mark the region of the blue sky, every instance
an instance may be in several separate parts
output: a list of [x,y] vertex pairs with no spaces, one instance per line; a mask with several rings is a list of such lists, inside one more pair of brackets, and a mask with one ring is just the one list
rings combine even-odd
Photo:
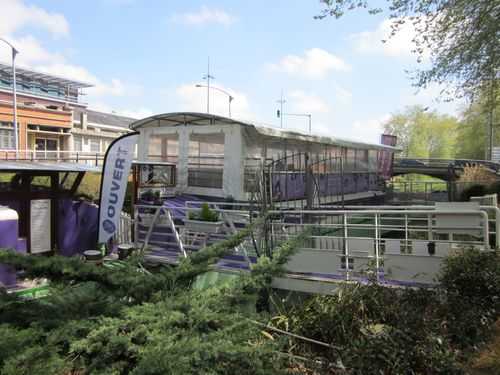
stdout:
[[[439,87],[432,87],[417,93],[405,71],[416,67],[416,58],[411,53],[411,28],[406,28],[394,39],[385,44],[381,42],[390,27],[385,14],[372,16],[362,11],[355,11],[338,20],[331,18],[316,21],[313,17],[322,9],[318,0],[232,1],[100,0],[73,1],[53,0],[0,0],[0,35],[12,41],[20,51],[19,64],[36,69],[92,83],[95,87],[87,90],[84,99],[91,108],[138,117],[179,110],[206,111],[206,90],[194,87],[206,72],[208,55],[210,56],[212,73],[216,78],[212,84],[227,91],[235,97],[232,108],[233,117],[279,126],[276,111],[282,89],[286,100],[284,113],[312,113],[313,132],[377,142],[382,124],[390,115],[408,105],[421,104],[445,113],[456,114],[461,104],[438,102]],[[227,96],[211,91],[211,112],[227,116]],[[307,130],[307,119],[284,117],[285,128]],[[9,61],[9,50],[0,45],[0,61]]]

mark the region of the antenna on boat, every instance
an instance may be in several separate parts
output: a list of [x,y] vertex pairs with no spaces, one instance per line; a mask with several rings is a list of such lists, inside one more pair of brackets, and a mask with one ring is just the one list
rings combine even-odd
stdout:
[[215,77],[210,75],[210,57],[208,57],[207,66],[207,74],[202,77],[205,80],[207,80],[207,114],[211,113],[210,112],[210,79],[215,79]]
[[283,88],[281,91],[281,99],[276,102],[280,104],[280,108],[281,109],[277,110],[277,117],[280,118],[280,128],[283,128],[283,104],[287,102],[286,101],[283,97]]

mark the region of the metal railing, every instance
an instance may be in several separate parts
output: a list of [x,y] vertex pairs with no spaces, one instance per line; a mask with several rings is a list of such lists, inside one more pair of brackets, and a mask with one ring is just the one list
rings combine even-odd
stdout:
[[442,159],[420,158],[396,158],[394,161],[394,168],[425,168],[444,169],[452,167],[453,168],[462,168],[466,166],[475,165],[481,165],[495,172],[496,173],[500,171],[500,163],[495,162],[487,160],[465,159]]
[[130,215],[122,211],[120,214],[120,218],[118,227],[116,232],[114,236],[115,241],[119,244],[128,244],[133,242],[132,237],[134,220]]
[[[409,286],[434,285],[445,258],[460,249],[475,248],[487,252],[494,246],[499,247],[500,243],[496,235],[499,231],[500,219],[500,208],[493,206],[481,206],[476,209],[444,208],[424,206],[347,206],[340,210],[338,206],[329,206],[326,210],[273,210],[268,212],[268,218],[266,248],[271,251],[284,241],[304,232],[308,233],[308,238],[286,265],[288,278],[312,281],[332,281],[353,280],[366,282],[370,280],[392,285]],[[251,218],[259,216],[259,209],[254,210],[251,203],[229,202],[207,202],[212,209],[220,213],[222,218],[233,223],[230,229],[212,240],[219,241],[248,224]],[[184,217],[189,217],[189,212],[200,210],[201,201],[187,201],[185,205]],[[244,245],[244,257],[253,261],[256,254],[250,241]],[[175,225],[181,236],[186,229],[182,225]],[[259,253],[264,253],[264,248],[259,248]],[[235,254],[242,251],[235,249]]]
[[444,258],[460,248],[474,247],[483,250],[490,250],[489,239],[490,233],[488,214],[482,210],[436,210],[428,209],[389,209],[284,211],[271,211],[271,239],[275,244],[308,230],[311,237],[287,265],[288,271],[296,276],[346,280],[374,278],[379,281],[407,285],[434,284]]
[[93,165],[98,166],[102,165],[105,154],[104,152],[70,151],[63,151],[57,150],[53,151],[45,150],[22,150],[0,149],[0,160],[17,161],[36,161],[59,162],[69,162]]

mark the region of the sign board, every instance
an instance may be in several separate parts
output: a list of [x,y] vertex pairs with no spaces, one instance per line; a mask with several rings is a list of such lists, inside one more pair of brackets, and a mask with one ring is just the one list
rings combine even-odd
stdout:
[[151,163],[153,164],[145,164],[139,165],[140,176],[139,187],[175,187],[175,165],[161,165]]
[[123,206],[128,179],[134,155],[134,152],[138,137],[138,133],[134,132],[122,136],[114,140],[108,148],[105,154],[101,183],[100,195],[98,237],[98,243],[105,243],[115,234],[119,224],[120,214]]
[[39,253],[51,251],[51,199],[39,199],[37,200],[31,200],[30,213],[30,247],[31,253]]

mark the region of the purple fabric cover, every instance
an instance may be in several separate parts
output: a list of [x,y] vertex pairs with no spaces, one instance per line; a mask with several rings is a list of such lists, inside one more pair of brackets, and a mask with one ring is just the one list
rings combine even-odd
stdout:
[[[0,220],[0,248],[5,249],[16,249],[18,242],[18,220]],[[0,283],[6,286],[11,286],[16,284],[16,276],[15,269],[12,267],[4,265],[0,265]]]
[[58,243],[60,255],[69,256],[83,253],[83,251],[96,248],[97,233],[98,225],[98,206],[84,201],[73,201],[70,199],[61,199],[59,203]]
[[[329,196],[340,195],[342,191],[342,184],[344,194],[350,194],[378,189],[376,173],[346,173],[342,182],[340,174],[335,173],[317,174],[314,189],[319,192],[319,196]],[[279,201],[283,200],[304,199],[306,195],[305,173],[288,173],[286,174],[277,174],[273,176],[273,199]]]

